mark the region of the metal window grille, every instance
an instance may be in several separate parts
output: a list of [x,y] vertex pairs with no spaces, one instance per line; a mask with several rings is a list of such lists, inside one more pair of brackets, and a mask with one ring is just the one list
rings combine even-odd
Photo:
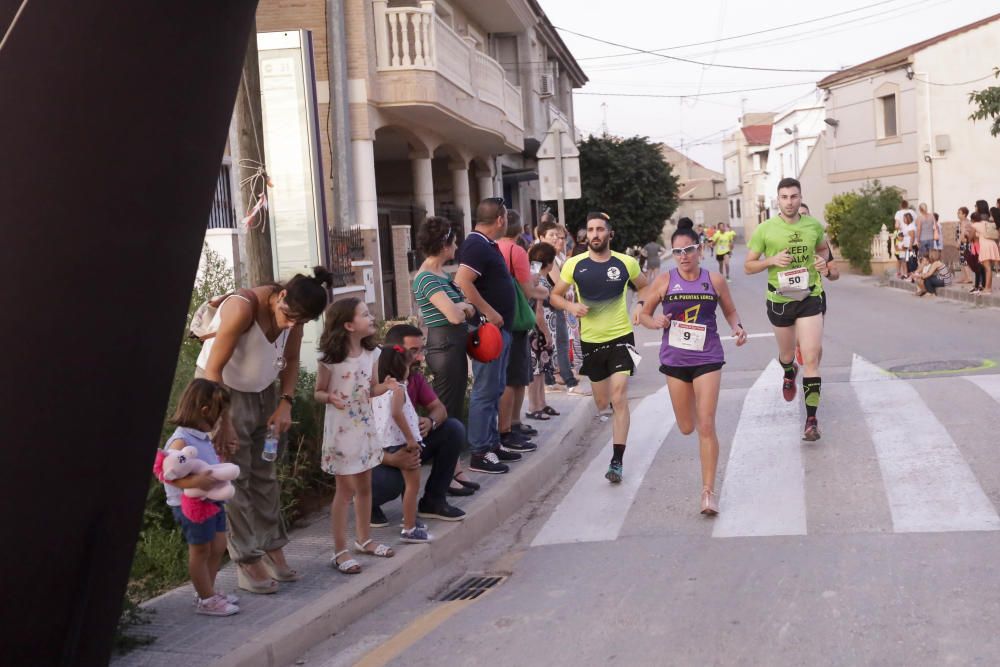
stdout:
[[221,164],[208,223],[208,229],[236,229],[236,216],[233,204],[230,176],[230,166],[226,164]]

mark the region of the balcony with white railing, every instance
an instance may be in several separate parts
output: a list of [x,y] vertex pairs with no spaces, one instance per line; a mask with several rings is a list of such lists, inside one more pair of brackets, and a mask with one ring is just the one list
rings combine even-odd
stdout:
[[[412,99],[415,104],[438,104],[476,124],[484,119],[495,119],[500,111],[500,119],[508,122],[519,133],[523,132],[523,106],[521,90],[506,79],[503,67],[495,60],[475,47],[472,39],[458,34],[436,14],[433,0],[423,0],[418,7],[387,7],[387,0],[372,0],[375,28],[376,68],[381,80],[396,85],[386,86],[388,101],[396,105],[406,102],[406,95],[436,97],[436,99]],[[454,95],[449,96],[437,88],[435,81],[427,81],[428,75],[441,77],[473,100],[492,109],[479,110],[456,104]],[[428,91],[428,85],[436,90]]]

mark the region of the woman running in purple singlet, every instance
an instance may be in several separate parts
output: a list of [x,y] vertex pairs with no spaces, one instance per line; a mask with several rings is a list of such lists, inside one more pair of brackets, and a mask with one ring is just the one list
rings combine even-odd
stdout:
[[[686,435],[698,430],[703,483],[701,498],[701,513],[710,516],[717,515],[719,510],[715,484],[719,447],[715,424],[724,355],[716,321],[716,309],[721,306],[723,316],[731,326],[737,346],[743,346],[747,338],[723,275],[700,267],[700,245],[698,236],[690,226],[678,227],[671,239],[672,251],[677,267],[658,277],[647,290],[638,321],[647,328],[664,330],[660,353],[660,371],[667,376],[667,385],[679,430]],[[656,308],[662,303],[662,312],[654,315]]]

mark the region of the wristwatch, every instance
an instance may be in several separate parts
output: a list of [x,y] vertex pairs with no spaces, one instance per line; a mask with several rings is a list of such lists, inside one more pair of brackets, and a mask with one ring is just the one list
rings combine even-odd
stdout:
[[294,396],[286,393],[280,395],[279,400],[284,400],[288,402],[290,406],[294,406]]
[[431,429],[431,431],[435,430],[438,424],[434,418],[432,417],[428,417],[431,423],[430,431]]

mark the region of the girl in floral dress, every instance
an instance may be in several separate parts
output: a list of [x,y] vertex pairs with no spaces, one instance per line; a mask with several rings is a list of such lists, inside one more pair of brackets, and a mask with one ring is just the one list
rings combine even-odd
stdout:
[[344,574],[356,574],[361,572],[361,564],[350,555],[347,546],[347,513],[350,502],[354,500],[357,540],[353,543],[356,552],[382,557],[393,557],[394,551],[385,544],[373,545],[370,537],[371,489],[371,470],[382,461],[382,447],[377,438],[370,399],[398,387],[396,380],[389,378],[382,384],[375,383],[375,358],[372,352],[376,348],[374,319],[364,302],[356,297],[333,303],[326,310],[324,331],[319,344],[321,356],[314,396],[315,400],[326,405],[321,468],[336,478],[336,489],[331,508],[332,528],[335,550],[331,565]]

